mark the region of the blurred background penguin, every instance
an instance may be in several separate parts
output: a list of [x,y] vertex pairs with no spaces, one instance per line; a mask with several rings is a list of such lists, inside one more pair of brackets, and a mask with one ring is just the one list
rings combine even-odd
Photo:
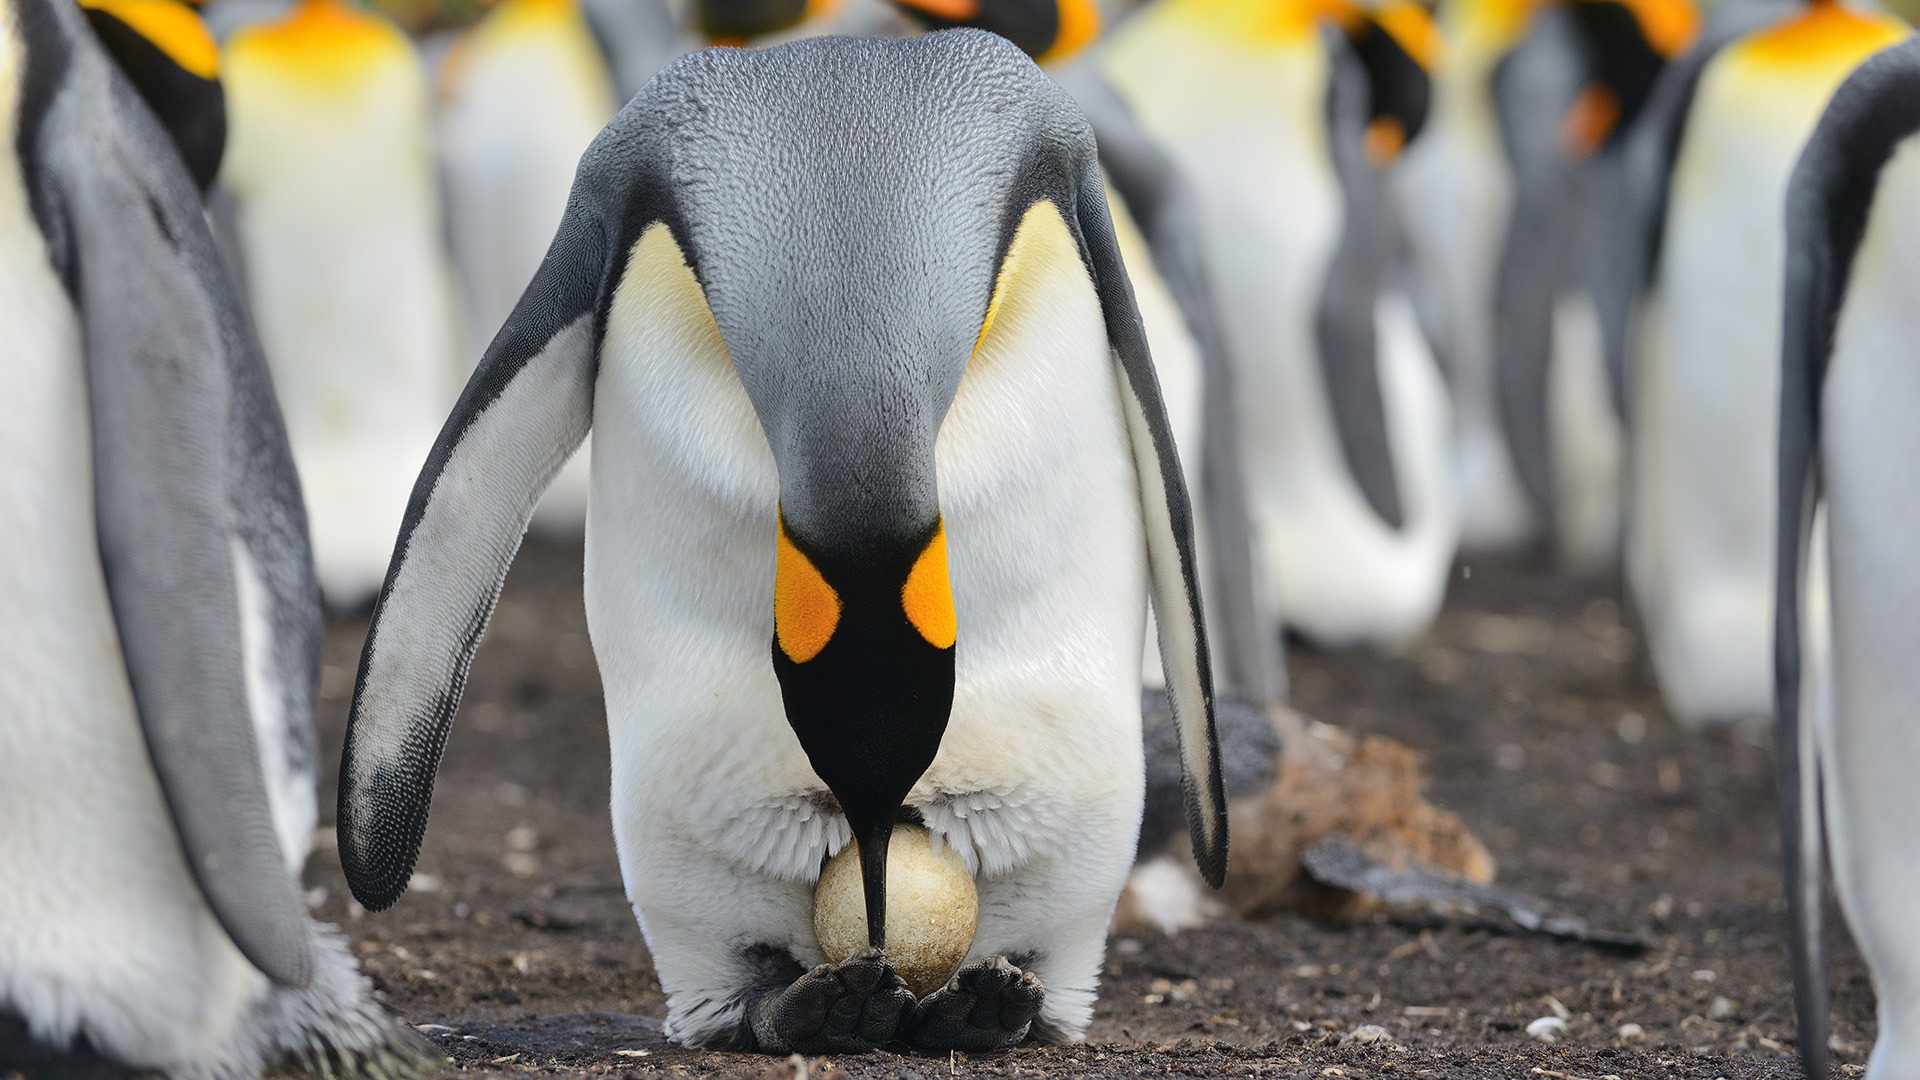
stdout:
[[379,587],[412,485],[465,367],[432,148],[426,73],[412,41],[390,21],[340,0],[302,0],[279,19],[240,28],[226,41],[226,89],[230,138],[220,182],[230,198],[245,291],[274,379],[305,488],[321,587],[329,606],[347,610],[367,603]]
[[1317,642],[1398,647],[1419,633],[1436,613],[1458,534],[1452,483],[1444,470],[1451,423],[1443,383],[1407,297],[1399,232],[1382,175],[1425,121],[1429,66],[1439,58],[1439,37],[1419,8],[1394,4],[1374,13],[1345,5],[1240,3],[1233,0],[1159,0],[1118,30],[1102,50],[1101,68],[1150,133],[1181,166],[1198,196],[1200,238],[1236,383],[1247,489],[1270,598],[1288,624]]

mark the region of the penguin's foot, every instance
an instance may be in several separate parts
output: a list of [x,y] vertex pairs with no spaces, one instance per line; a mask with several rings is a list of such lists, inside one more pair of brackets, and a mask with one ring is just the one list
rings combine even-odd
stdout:
[[786,987],[776,988],[747,1006],[749,1020],[761,1050],[773,1053],[866,1053],[893,1040],[915,1003],[911,992],[882,951],[868,948],[837,964],[817,966]]
[[1036,975],[1019,969],[1002,956],[992,956],[959,970],[945,986],[920,1000],[902,1026],[901,1037],[917,1049],[938,1051],[955,1050],[974,1052],[1007,1049],[1024,1040],[1044,1001],[1046,992]]

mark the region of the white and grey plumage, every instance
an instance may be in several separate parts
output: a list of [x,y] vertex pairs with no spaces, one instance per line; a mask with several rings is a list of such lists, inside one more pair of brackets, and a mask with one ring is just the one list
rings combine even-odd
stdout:
[[1837,85],[1866,57],[1912,32],[1899,19],[1818,2],[1787,20],[1750,32],[1715,52],[1700,69],[1674,152],[1657,249],[1627,381],[1631,391],[1632,471],[1626,569],[1664,701],[1685,722],[1728,721],[1771,713],[1769,613],[1773,610],[1774,428],[1779,407],[1777,372],[1785,236],[1781,209],[1792,165]]
[[[1920,1074],[1920,927],[1913,916],[1920,866],[1911,831],[1920,809],[1912,777],[1920,770],[1920,667],[1920,455],[1920,367],[1914,349],[1920,338],[1920,44],[1909,40],[1867,60],[1836,92],[1795,167],[1787,195],[1786,284],[1779,438],[1778,603],[1774,643],[1783,834],[1801,1054],[1811,1078],[1823,1080],[1828,1065],[1828,1001],[1820,940],[1823,824],[1841,907],[1873,979],[1878,1034],[1868,1065],[1868,1080],[1888,1080]],[[1807,585],[1824,571],[1831,584],[1823,597]],[[1824,537],[1814,510],[1824,500]]]
[[[402,892],[425,826],[432,779],[478,638],[539,493],[591,426],[596,438],[586,555],[588,616],[608,698],[614,827],[627,887],[669,998],[668,1033],[682,1043],[846,1052],[901,1038],[925,1047],[988,1048],[1026,1036],[1077,1039],[1090,1021],[1107,920],[1131,864],[1142,799],[1139,660],[1149,592],[1181,733],[1196,851],[1212,881],[1224,873],[1225,824],[1190,513],[1160,394],[1110,224],[1089,128],[1063,92],[1003,39],[962,30],[899,41],[820,38],[766,51],[710,50],[677,61],[621,112],[590,148],[550,255],[471,380],[418,484],[367,644],[342,766],[342,861],[362,902],[384,908]],[[958,849],[980,887],[981,922],[968,963],[948,986],[916,1004],[878,954],[821,967],[809,902],[822,859],[852,838],[860,844],[872,927],[887,835],[902,810]],[[986,1027],[966,1020],[978,1001],[1006,1005]]]
[[437,1067],[436,1056],[377,1005],[341,941],[309,921],[296,884],[316,816],[312,723],[320,626],[301,497],[264,367],[217,261],[194,185],[157,122],[98,46],[76,6],[52,0],[12,0],[0,9],[0,107],[12,136],[0,179],[0,325],[9,344],[0,360],[8,419],[0,425],[0,526],[11,539],[0,586],[0,866],[0,1072],[114,1068],[179,1077],[250,1077],[279,1064],[402,1077]]

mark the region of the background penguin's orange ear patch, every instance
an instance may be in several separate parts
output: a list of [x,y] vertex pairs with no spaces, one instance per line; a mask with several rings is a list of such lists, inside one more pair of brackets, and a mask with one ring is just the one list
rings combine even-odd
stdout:
[[[779,525],[775,593],[776,638],[782,651],[795,663],[804,663],[814,658],[825,648],[836,630],[842,608],[840,597],[807,556],[791,542],[782,520]],[[943,582],[945,577],[943,556],[941,561]]]
[[942,650],[951,647],[957,638],[957,625],[949,575],[947,545],[942,524],[916,561],[907,578],[902,591],[902,606],[909,620],[925,640]]

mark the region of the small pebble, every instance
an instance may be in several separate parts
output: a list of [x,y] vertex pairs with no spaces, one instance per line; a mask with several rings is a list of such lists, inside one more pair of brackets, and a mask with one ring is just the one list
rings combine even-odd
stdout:
[[1734,1006],[1730,999],[1724,996],[1716,996],[1711,1003],[1707,1015],[1708,1020],[1722,1020],[1730,1018],[1734,1013]]
[[1528,1024],[1525,1030],[1528,1036],[1538,1041],[1551,1043],[1559,1040],[1567,1032],[1567,1022],[1557,1016],[1543,1016]]
[[456,1029],[445,1025],[426,1023],[415,1025],[416,1030],[430,1037],[449,1036],[460,1034]]
[[1619,1026],[1616,1031],[1616,1036],[1623,1040],[1637,1040],[1645,1038],[1646,1033],[1643,1027],[1636,1023],[1629,1022]]
[[1389,1041],[1392,1035],[1383,1027],[1369,1024],[1358,1027],[1352,1034],[1352,1041],[1361,1044],[1368,1044]]

